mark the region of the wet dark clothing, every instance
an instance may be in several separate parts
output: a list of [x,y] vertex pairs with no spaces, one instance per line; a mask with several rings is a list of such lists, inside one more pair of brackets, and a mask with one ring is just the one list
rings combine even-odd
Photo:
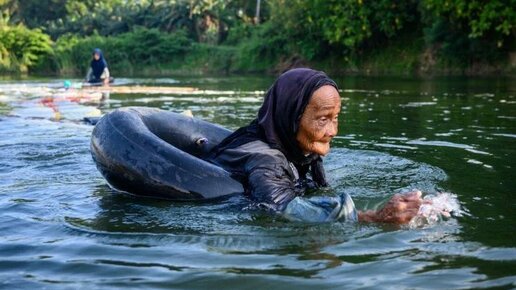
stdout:
[[257,201],[276,211],[281,211],[285,208],[287,204],[297,196],[303,195],[305,189],[300,178],[299,173],[293,164],[287,160],[283,154],[277,149],[271,148],[267,143],[257,140],[242,145],[235,148],[229,148],[223,151],[213,162],[231,172],[237,179],[243,183],[248,195],[253,197]]
[[[321,157],[315,154],[304,155],[297,142],[296,137],[301,117],[314,91],[325,85],[337,87],[334,81],[329,78],[322,72],[306,69],[293,69],[280,76],[267,93],[257,118],[250,125],[240,128],[224,140],[211,151],[208,160],[226,169],[242,182],[248,193],[255,201],[294,220],[323,221],[335,220],[343,217],[350,220],[356,220],[356,214],[353,203],[348,195],[336,197],[320,197],[309,199],[300,198],[308,187],[322,187],[327,185]],[[307,210],[312,212],[312,217],[305,218]],[[293,213],[301,216],[292,216]]]

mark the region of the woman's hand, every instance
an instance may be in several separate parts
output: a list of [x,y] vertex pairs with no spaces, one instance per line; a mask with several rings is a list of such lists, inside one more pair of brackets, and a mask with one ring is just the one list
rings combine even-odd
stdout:
[[365,212],[359,212],[358,217],[359,221],[366,222],[377,222],[401,224],[408,223],[413,217],[417,215],[419,208],[423,202],[421,191],[415,191],[407,193],[394,195],[382,208],[377,211],[370,210]]

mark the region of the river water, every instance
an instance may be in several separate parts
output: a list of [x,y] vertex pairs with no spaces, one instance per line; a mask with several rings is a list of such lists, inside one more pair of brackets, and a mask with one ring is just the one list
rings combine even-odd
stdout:
[[251,121],[261,103],[263,93],[274,80],[268,77],[234,77],[213,78],[141,79],[119,79],[118,83],[198,87],[203,93],[160,95],[112,94],[107,98],[82,102],[63,100],[49,104],[44,97],[50,94],[45,88],[59,86],[63,80],[35,79],[0,80],[0,289],[37,288],[60,289],[98,288],[281,289],[417,288],[424,289],[483,288],[510,289],[516,287],[516,202],[514,196],[516,185],[516,78],[447,78],[425,79],[375,77],[350,77],[338,79],[343,103],[338,136],[334,139],[331,153],[324,159],[334,192],[349,192],[360,209],[377,208],[394,193],[415,189],[428,193],[446,191],[457,195],[465,214],[433,225],[414,228],[374,224],[334,224],[313,225],[288,222],[259,212],[246,210],[246,199],[238,196],[219,203],[179,203],[134,197],[113,192],[96,169],[89,152],[89,139],[93,127],[81,122],[83,116],[101,114],[124,106],[150,106],[178,112],[191,109],[194,116],[234,129]]

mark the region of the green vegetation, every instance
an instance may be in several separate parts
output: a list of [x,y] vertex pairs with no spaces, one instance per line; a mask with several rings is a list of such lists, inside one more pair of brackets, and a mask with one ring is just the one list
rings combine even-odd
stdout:
[[456,0],[397,0],[266,0],[258,1],[234,0],[82,0],[0,0],[0,72],[22,72],[62,74],[82,74],[86,71],[92,48],[98,47],[103,49],[114,75],[140,74],[261,72],[280,71],[293,66],[309,65],[333,72],[384,73],[473,73],[514,72],[515,64],[510,62],[510,54],[515,55],[516,17],[516,0]]
[[87,70],[91,56],[92,48],[99,47],[105,51],[110,65],[114,71],[123,71],[130,74],[147,66],[156,66],[170,62],[169,57],[179,58],[183,58],[192,45],[192,41],[187,36],[185,32],[181,30],[171,33],[163,33],[156,29],[137,28],[133,32],[129,32],[120,34],[115,37],[110,37],[95,35],[84,37],[71,36],[67,35],[59,38],[54,45],[54,61],[59,72],[69,74],[74,74],[81,73]]
[[27,72],[29,67],[37,66],[44,58],[49,56],[52,52],[51,40],[49,36],[43,33],[38,29],[27,29],[26,27],[19,25],[21,26],[0,26],[0,72]]

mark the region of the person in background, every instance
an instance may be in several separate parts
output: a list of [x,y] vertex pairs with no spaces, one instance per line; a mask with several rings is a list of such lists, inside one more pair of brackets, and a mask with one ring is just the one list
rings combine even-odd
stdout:
[[106,85],[108,85],[110,81],[110,75],[107,63],[104,57],[102,52],[99,48],[95,48],[92,53],[92,57],[86,78],[86,82],[91,83],[100,83]]

